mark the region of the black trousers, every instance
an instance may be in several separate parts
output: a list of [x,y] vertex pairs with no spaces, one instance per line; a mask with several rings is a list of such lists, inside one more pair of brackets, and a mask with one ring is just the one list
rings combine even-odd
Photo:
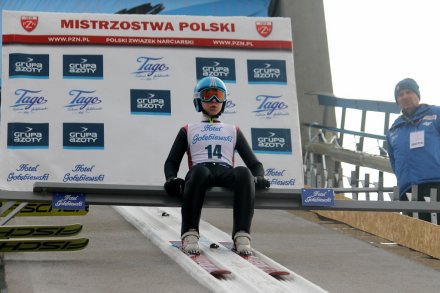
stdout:
[[[418,184],[418,201],[425,201],[424,197],[430,197],[430,193],[432,188],[438,189],[437,190],[437,201],[440,201],[440,183],[426,183],[422,184]],[[419,213],[419,219],[422,220],[426,221],[431,222],[431,214],[429,213]],[[438,223],[440,220],[440,213],[437,213],[437,217]],[[407,201],[406,197],[404,197],[404,200]]]
[[207,188],[216,186],[229,188],[233,190],[233,226],[232,237],[237,232],[242,230],[250,233],[252,219],[254,212],[255,188],[254,177],[248,168],[241,166],[234,168],[223,165],[213,164],[199,164],[192,167],[187,174],[185,178],[185,185],[182,202],[182,210],[181,208],[182,220],[181,233],[183,234],[191,229],[199,230],[199,226],[202,208]]

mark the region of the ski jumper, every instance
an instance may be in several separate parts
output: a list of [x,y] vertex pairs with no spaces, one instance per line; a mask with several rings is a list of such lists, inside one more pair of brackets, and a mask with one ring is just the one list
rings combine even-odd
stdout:
[[[229,188],[233,190],[233,236],[238,231],[245,231],[249,234],[254,211],[255,187],[254,176],[264,176],[263,164],[259,162],[239,128],[235,126],[216,121],[213,123],[203,122],[188,124],[181,128],[173,144],[164,166],[165,175],[166,179],[176,177],[184,154],[187,153],[189,170],[185,178],[185,184],[182,201],[182,234],[192,229],[199,231],[199,225],[203,203],[207,189],[214,186]],[[241,166],[234,168],[234,154],[236,150],[248,168]]]

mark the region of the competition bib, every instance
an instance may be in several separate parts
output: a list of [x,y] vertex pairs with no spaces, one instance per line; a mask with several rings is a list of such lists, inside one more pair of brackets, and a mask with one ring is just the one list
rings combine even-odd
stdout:
[[225,163],[234,166],[234,153],[236,142],[237,131],[236,126],[222,123],[205,123],[201,122],[196,124],[188,124],[188,145],[189,147],[188,154],[190,166],[200,163],[209,162]]

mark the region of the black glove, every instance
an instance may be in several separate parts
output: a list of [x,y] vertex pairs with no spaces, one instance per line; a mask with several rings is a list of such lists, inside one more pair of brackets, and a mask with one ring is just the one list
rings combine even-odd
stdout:
[[270,186],[270,182],[262,176],[256,176],[254,179],[256,188],[258,189],[262,189],[269,188]]
[[185,182],[183,179],[177,177],[174,177],[167,179],[164,185],[164,188],[167,193],[168,194],[172,196],[176,196],[178,197],[183,195],[184,186]]

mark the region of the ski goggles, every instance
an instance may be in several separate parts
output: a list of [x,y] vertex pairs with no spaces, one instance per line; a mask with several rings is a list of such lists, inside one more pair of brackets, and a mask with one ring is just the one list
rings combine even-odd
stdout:
[[206,89],[202,91],[201,91],[199,95],[199,97],[201,101],[206,103],[211,102],[214,98],[218,103],[222,103],[226,101],[226,94],[224,91],[217,89]]

